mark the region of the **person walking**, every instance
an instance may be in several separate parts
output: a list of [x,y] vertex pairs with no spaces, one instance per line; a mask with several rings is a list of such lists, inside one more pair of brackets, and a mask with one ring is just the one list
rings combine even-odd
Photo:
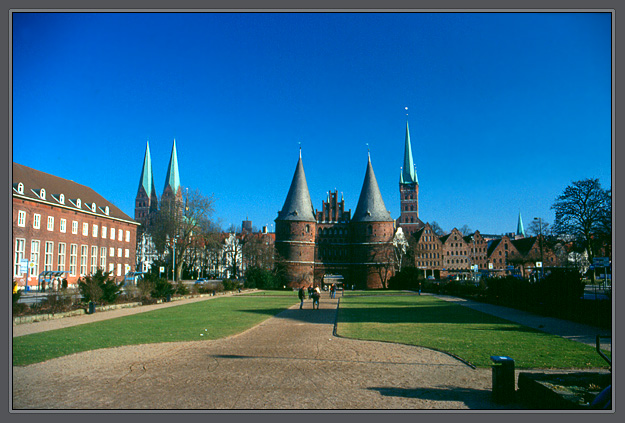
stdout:
[[308,291],[308,296],[310,300],[312,297],[313,288],[311,284],[307,289]]
[[335,297],[336,288],[335,284],[332,284],[330,288],[330,298],[334,299]]
[[312,292],[313,306],[313,308],[314,310],[316,305],[316,309],[319,309],[319,303],[320,295],[320,291],[318,287],[315,287]]
[[304,308],[303,307],[303,303],[305,298],[305,294],[304,289],[303,287],[300,287],[298,291],[298,296],[300,300],[300,309]]

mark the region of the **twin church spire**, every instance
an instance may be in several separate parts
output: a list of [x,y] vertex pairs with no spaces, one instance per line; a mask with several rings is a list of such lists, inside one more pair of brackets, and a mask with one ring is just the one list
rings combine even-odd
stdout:
[[[158,199],[155,188],[153,170],[149,142],[146,142],[146,148],[135,205],[135,220],[141,221],[146,223],[152,213],[158,210]],[[181,189],[177,156],[176,143],[174,139],[165,181],[161,202],[166,201],[171,198],[180,200],[182,196]]]

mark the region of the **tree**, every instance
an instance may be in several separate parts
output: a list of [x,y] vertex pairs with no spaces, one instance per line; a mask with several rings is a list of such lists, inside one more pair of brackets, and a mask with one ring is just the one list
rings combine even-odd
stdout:
[[111,276],[111,272],[105,272],[99,267],[94,275],[86,276],[78,281],[78,285],[83,301],[87,302],[91,301],[95,302],[114,303],[121,292],[122,286],[122,281],[118,285]]
[[436,221],[434,221],[430,223],[430,227],[431,227],[433,232],[438,236],[442,236],[446,234],[446,230],[445,232]]
[[179,281],[185,257],[188,255],[188,251],[203,241],[205,235],[209,233],[213,225],[211,219],[214,210],[213,208],[214,200],[213,196],[205,196],[198,190],[188,192],[183,203],[175,207],[161,208],[148,229],[152,237],[155,246],[161,257],[168,254],[175,259],[176,277]]
[[244,239],[239,239],[233,232],[224,240],[223,253],[224,263],[230,272],[229,277],[236,279],[240,274],[242,262],[242,252],[244,243]]
[[533,220],[528,224],[527,229],[527,233],[536,236],[541,235],[546,236],[550,234],[551,230],[550,224],[541,218],[540,220]]
[[275,254],[273,242],[268,234],[256,232],[254,233],[244,235],[245,242],[243,243],[242,252],[243,259],[246,268],[255,267],[267,270],[272,270],[274,266],[274,258]]
[[473,233],[472,229],[466,224],[459,229],[459,230],[463,236],[467,236]]
[[555,221],[552,230],[558,234],[569,234],[574,236],[581,242],[588,254],[591,263],[599,248],[596,241],[603,238],[607,235],[611,236],[611,190],[602,189],[598,179],[586,179],[572,182],[555,201],[551,208],[555,210]]
[[407,252],[408,245],[408,241],[406,240],[405,236],[401,227],[399,227],[396,232],[393,238],[393,244],[395,256],[395,263],[397,272],[402,269],[403,259]]

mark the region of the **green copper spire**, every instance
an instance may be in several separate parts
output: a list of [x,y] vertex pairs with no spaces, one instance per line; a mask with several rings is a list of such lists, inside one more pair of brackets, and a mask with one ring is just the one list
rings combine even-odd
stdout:
[[173,146],[169,163],[166,176],[165,187],[170,186],[174,194],[176,194],[180,186],[180,179],[179,175],[177,155],[175,137],[174,139]]
[[149,146],[149,140],[146,144],[146,149],[143,166],[140,179],[140,184],[139,189],[143,187],[148,197],[150,197],[154,191],[154,180],[152,170],[151,158]]
[[525,237],[525,234],[522,220],[521,215],[521,213],[519,212],[517,228],[516,235],[520,235],[524,237]]
[[409,128],[408,121],[406,124],[405,146],[403,167],[400,176],[400,183],[418,183],[417,175],[413,159],[410,140]]

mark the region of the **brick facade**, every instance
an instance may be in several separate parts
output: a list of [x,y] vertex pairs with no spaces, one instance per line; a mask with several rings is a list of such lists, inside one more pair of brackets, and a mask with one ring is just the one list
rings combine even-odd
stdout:
[[[135,269],[136,233],[138,224],[90,188],[14,163],[13,168],[13,277],[21,288],[37,289],[38,277],[43,270],[60,271],[70,271],[65,277],[70,285],[77,283],[79,277],[93,273],[98,267],[111,272],[118,281],[122,280],[127,271]],[[24,274],[20,273],[20,259],[26,259],[35,264]]]

